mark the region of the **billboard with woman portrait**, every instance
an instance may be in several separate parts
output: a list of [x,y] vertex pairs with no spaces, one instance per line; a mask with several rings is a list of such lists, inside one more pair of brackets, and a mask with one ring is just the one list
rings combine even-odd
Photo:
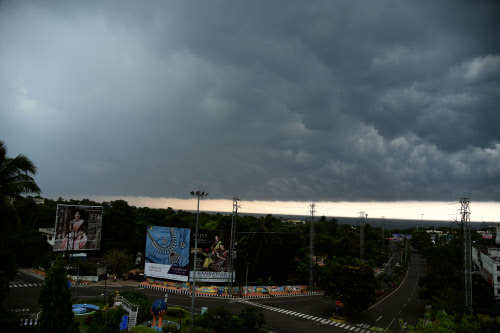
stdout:
[[99,250],[100,246],[102,222],[103,210],[102,206],[69,205],[57,204],[55,231],[55,239],[53,251],[86,251]]
[[[190,282],[196,273],[196,277],[196,281],[203,282],[218,282],[222,283],[233,282],[235,277],[233,269],[232,269],[230,252],[231,238],[230,232],[225,230],[219,230],[217,231],[200,231],[198,239],[198,250],[194,247],[190,250],[193,254],[193,266],[190,273]],[[194,252],[197,252],[196,272],[195,274],[194,265]]]

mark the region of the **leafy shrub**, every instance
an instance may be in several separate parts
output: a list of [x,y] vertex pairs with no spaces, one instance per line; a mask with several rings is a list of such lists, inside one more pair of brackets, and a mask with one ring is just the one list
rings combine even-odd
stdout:
[[140,323],[151,319],[151,315],[150,310],[151,310],[152,302],[144,295],[138,292],[126,291],[119,294],[132,303],[139,306],[138,319],[137,317],[138,323]]

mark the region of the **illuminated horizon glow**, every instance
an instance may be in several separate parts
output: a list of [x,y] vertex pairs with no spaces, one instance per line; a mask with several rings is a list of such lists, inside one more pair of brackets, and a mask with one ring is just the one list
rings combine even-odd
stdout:
[[[369,218],[446,221],[460,220],[459,212],[460,208],[459,202],[439,201],[361,201],[357,202],[351,201],[315,201],[316,216],[339,217],[358,217],[361,210],[367,213]],[[259,214],[304,215],[308,215],[310,202],[302,201],[285,201],[241,200],[239,204],[239,212],[243,214],[248,213]],[[139,207],[160,208],[166,208],[171,207],[171,209],[192,211],[196,209],[196,199],[137,196],[91,196],[87,198],[97,201],[125,200],[131,205]],[[471,211],[471,222],[500,222],[500,202],[487,201],[481,202],[471,201],[470,207]],[[200,210],[214,212],[232,212],[232,199],[205,199],[200,202]]]

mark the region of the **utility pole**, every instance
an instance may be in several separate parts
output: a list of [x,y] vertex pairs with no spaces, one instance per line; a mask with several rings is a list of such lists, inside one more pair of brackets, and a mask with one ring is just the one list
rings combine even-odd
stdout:
[[314,285],[314,277],[313,268],[314,246],[314,222],[315,204],[311,202],[310,207],[310,265],[309,284],[309,288],[312,292]]
[[197,267],[197,263],[198,241],[198,237],[199,215],[200,200],[208,196],[208,193],[202,191],[197,190],[197,191],[190,191],[191,196],[197,197],[197,209],[195,227],[195,245],[193,273],[192,284],[192,289],[191,312],[191,326],[194,322],[194,309],[196,293],[196,287]]
[[241,200],[237,197],[233,197],[232,219],[231,222],[231,234],[229,254],[229,258],[231,277],[231,286],[234,286],[235,269],[233,268],[235,267],[234,263],[236,256],[236,247],[237,243],[236,238],[237,221],[238,207],[239,209],[238,201]]
[[246,287],[245,294],[243,295],[247,296],[248,292],[248,275],[249,263],[247,260],[246,269],[246,273],[245,280],[246,284],[245,282]]
[[382,216],[382,240],[384,243],[385,237],[385,216]]
[[360,222],[360,259],[363,260],[364,260],[365,250],[365,234],[364,236],[365,230],[365,226],[367,222],[367,220],[368,214],[367,214],[363,211],[361,211],[360,214],[361,221]]
[[472,312],[472,277],[471,273],[472,267],[471,244],[470,215],[470,200],[467,198],[460,198],[461,210],[460,209],[461,216],[461,222],[463,234],[464,248],[464,283],[465,303],[465,307],[467,311]]

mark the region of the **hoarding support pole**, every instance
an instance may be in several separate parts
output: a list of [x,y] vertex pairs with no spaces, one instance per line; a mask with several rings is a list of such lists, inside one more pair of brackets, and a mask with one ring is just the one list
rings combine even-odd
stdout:
[[249,264],[247,261],[246,270],[246,283],[245,296],[247,296],[248,290],[248,272]]
[[231,276],[231,291],[234,287],[235,266],[234,263],[236,251],[236,236],[237,220],[238,208],[239,208],[238,204],[239,198],[237,197],[233,197],[233,207],[231,225],[231,230],[229,256],[229,260]]
[[198,241],[199,210],[200,204],[200,199],[205,197],[209,194],[205,192],[195,191],[190,191],[191,195],[197,197],[197,211],[196,215],[195,236],[195,246],[193,272],[192,285],[192,289],[191,312],[191,326],[194,327],[194,309],[196,293],[196,286],[197,264]]

